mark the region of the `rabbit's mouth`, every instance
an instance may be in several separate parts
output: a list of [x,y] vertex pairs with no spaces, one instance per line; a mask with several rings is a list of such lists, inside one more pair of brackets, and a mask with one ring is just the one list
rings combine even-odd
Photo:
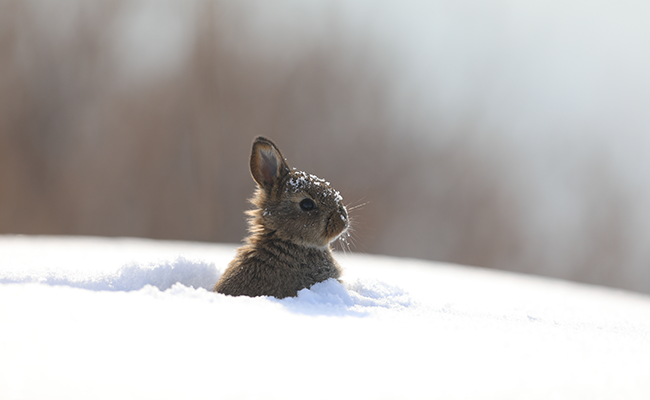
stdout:
[[323,235],[325,239],[328,244],[335,240],[348,229],[349,225],[349,220],[346,208],[342,206],[330,216]]

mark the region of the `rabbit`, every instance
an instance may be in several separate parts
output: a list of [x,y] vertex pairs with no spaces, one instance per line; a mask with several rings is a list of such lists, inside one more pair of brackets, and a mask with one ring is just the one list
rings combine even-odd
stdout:
[[250,159],[250,172],[257,185],[256,191],[250,202],[257,207],[246,212],[249,216],[249,235],[245,240],[245,244],[237,250],[237,254],[214,287],[214,292],[235,296],[272,296],[278,298],[295,297],[300,290],[331,278],[339,280],[342,270],[333,257],[329,244],[349,229],[348,214],[340,193],[331,187],[329,183],[311,174],[291,169],[277,146],[270,140],[260,136],[253,141]]

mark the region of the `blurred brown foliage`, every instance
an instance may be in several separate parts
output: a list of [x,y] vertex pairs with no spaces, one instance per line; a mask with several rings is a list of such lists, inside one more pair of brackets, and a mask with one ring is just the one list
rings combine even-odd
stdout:
[[[456,176],[471,176],[478,172],[450,171],[449,168],[465,169],[462,151],[436,158],[406,135],[395,132],[385,111],[380,71],[371,65],[371,54],[343,44],[316,46],[300,55],[290,69],[277,67],[273,60],[255,59],[232,50],[247,43],[232,43],[236,19],[219,19],[218,2],[200,2],[195,37],[190,59],[172,76],[142,86],[120,89],[106,49],[106,32],[119,11],[121,2],[107,2],[91,5],[79,4],[80,17],[74,20],[73,33],[58,41],[42,33],[23,2],[4,3],[0,53],[2,86],[1,145],[2,196],[0,206],[1,232],[43,234],[129,235],[157,238],[236,242],[246,233],[242,213],[254,185],[246,170],[251,139],[260,133],[276,140],[293,165],[326,177],[345,193],[348,201],[368,203],[356,229],[360,248],[374,252],[404,246],[398,253],[410,254],[423,243],[429,243],[430,224],[448,227],[456,217],[471,225],[474,213],[445,211],[459,208],[452,196],[432,196],[430,192],[432,176],[422,165]],[[494,255],[462,249],[457,261],[484,265]],[[474,200],[484,208],[498,207],[498,200],[490,193],[487,199],[477,199],[471,194],[464,196],[467,209],[474,209]],[[399,221],[418,209],[414,223],[425,226],[411,228]],[[398,238],[386,237],[388,226],[399,226]],[[354,58],[353,67],[341,67],[340,58]],[[473,192],[470,182],[459,182]],[[501,223],[496,215],[491,222]]]
[[[333,34],[325,41],[314,43],[289,62],[282,63],[254,50],[241,31],[246,14],[225,11],[224,1],[196,1],[194,35],[187,59],[172,73],[140,83],[124,83],[110,49],[110,32],[126,3],[118,1],[72,2],[76,17],[68,20],[65,34],[51,35],[35,15],[33,1],[0,1],[0,233],[127,236],[238,243],[246,233],[244,211],[254,185],[247,168],[251,140],[258,135],[270,137],[280,146],[291,165],[330,180],[351,205],[368,203],[354,213],[356,250],[542,273],[544,260],[517,268],[516,263],[527,260],[523,250],[531,245],[521,231],[521,210],[509,172],[515,160],[514,152],[491,135],[488,152],[470,121],[452,131],[437,125],[433,109],[430,124],[415,134],[392,118],[384,83],[386,75],[371,45]],[[438,148],[421,138],[439,135],[456,139]],[[601,282],[582,273],[573,279]]]

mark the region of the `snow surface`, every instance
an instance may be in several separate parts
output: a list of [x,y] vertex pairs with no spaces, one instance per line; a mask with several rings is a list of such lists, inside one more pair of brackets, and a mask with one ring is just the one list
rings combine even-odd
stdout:
[[176,399],[181,398],[270,399],[650,399],[650,297],[561,281],[424,261],[360,255],[337,255],[344,270],[344,283],[325,281],[289,299],[230,297],[209,291],[234,255],[235,246],[136,239],[0,236],[0,399]]

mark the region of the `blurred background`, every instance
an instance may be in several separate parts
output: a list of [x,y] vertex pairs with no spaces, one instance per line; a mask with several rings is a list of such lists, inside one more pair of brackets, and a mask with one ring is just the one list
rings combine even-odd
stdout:
[[273,139],[293,166],[328,179],[350,205],[368,203],[354,212],[354,251],[421,258],[544,275],[650,293],[650,35],[650,3],[630,0],[495,0],[368,1],[358,0],[184,0],[0,0],[0,233],[124,236],[237,243],[247,234],[243,212],[255,187],[248,170],[249,145],[256,134]]

